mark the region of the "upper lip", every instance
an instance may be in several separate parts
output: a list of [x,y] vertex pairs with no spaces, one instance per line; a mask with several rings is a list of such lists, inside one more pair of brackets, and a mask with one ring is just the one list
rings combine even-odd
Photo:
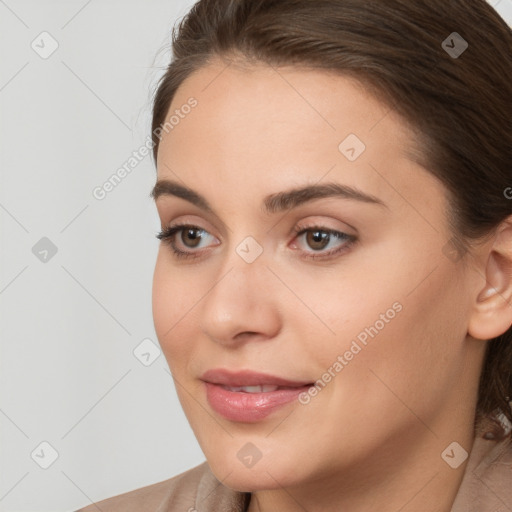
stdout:
[[210,369],[202,374],[201,380],[215,384],[230,386],[244,386],[271,385],[295,387],[299,387],[312,384],[310,381],[298,381],[286,379],[280,377],[258,372],[247,370],[235,372],[220,368],[218,369]]

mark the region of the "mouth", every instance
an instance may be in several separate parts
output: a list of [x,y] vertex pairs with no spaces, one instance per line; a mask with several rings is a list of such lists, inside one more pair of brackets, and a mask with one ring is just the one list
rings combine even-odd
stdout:
[[233,372],[222,369],[216,369],[205,372],[201,377],[205,384],[206,397],[209,404],[214,411],[229,420],[238,422],[253,423],[262,420],[278,409],[293,402],[297,403],[300,394],[307,391],[314,383],[306,381],[293,380],[262,373],[249,371]]
[[282,389],[296,389],[296,387],[290,386],[265,385],[243,386],[231,386],[221,385],[222,388],[234,392],[257,393],[264,393],[271,392]]

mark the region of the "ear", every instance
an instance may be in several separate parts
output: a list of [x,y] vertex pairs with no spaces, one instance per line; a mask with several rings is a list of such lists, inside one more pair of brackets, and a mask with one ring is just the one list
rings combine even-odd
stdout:
[[489,340],[501,335],[509,329],[512,324],[512,216],[508,216],[498,227],[489,247],[486,243],[486,250],[484,254],[484,263],[483,270],[485,274],[485,284],[479,291],[475,299],[468,326],[468,334],[474,338],[484,340]]

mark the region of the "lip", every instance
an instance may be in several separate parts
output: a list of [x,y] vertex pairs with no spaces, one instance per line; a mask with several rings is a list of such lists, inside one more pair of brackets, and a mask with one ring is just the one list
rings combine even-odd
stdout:
[[232,387],[237,386],[272,385],[292,387],[302,387],[313,383],[310,381],[300,381],[290,380],[264,373],[247,370],[234,372],[224,369],[212,369],[207,371],[200,377],[203,381]]
[[[293,402],[297,403],[299,395],[307,390],[313,383],[305,381],[295,381],[263,373],[248,371],[233,372],[222,369],[213,369],[204,373],[201,378],[204,382],[207,401],[213,410],[228,420],[239,422],[252,423],[262,420],[281,407]],[[265,385],[283,386],[283,388],[268,392],[250,393],[239,391],[231,391],[222,387]]]

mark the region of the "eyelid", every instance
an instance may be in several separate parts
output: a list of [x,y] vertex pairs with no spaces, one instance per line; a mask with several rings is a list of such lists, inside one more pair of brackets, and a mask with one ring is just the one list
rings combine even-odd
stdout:
[[[210,232],[217,230],[211,223],[202,216],[198,215],[190,214],[186,214],[182,215],[171,215],[175,219],[169,222],[161,221],[162,230],[176,225],[180,225],[193,226],[206,231]],[[170,215],[166,215],[162,214],[161,217],[163,219],[166,217],[171,217]]]

